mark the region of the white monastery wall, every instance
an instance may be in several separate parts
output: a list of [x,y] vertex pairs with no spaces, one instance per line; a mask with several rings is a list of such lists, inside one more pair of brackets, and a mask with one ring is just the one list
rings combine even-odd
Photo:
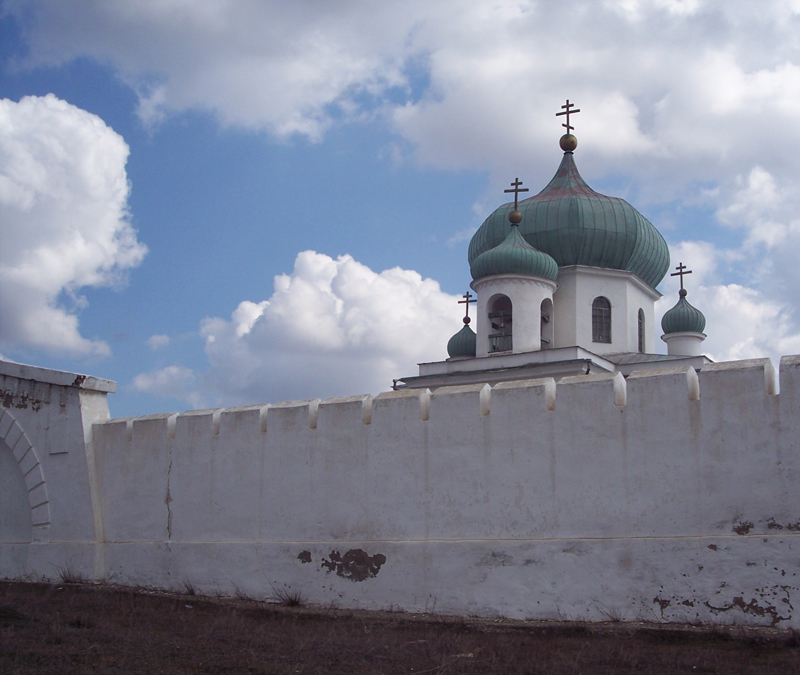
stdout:
[[[767,359],[707,365],[699,374],[690,368],[601,375],[483,385],[391,392],[385,394],[103,421],[102,393],[54,386],[37,410],[15,406],[20,394],[6,396],[0,425],[0,467],[17,467],[30,491],[46,486],[49,522],[43,530],[39,498],[24,499],[17,479],[0,498],[2,511],[18,515],[0,522],[0,575],[55,578],[58,568],[113,582],[180,589],[187,581],[203,591],[244,592],[266,598],[278,588],[290,588],[314,603],[532,618],[700,620],[800,627],[800,473],[800,357],[783,357],[779,392],[771,363]],[[17,441],[4,430],[11,415],[36,448],[43,481],[35,487]],[[20,529],[20,514],[26,507],[32,515],[32,537],[23,542],[6,534]],[[2,391],[21,391],[25,380],[5,377]],[[57,422],[64,401],[66,422]]]

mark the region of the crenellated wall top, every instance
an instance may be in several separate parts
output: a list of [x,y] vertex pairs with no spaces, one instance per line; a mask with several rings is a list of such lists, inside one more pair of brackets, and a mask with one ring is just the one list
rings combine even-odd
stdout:
[[[549,414],[570,413],[570,407],[593,399],[603,408],[622,410],[634,403],[637,407],[659,405],[655,393],[666,391],[694,403],[705,396],[710,403],[729,396],[770,397],[778,395],[779,378],[769,358],[708,365],[699,373],[689,366],[637,371],[626,378],[619,373],[597,374],[567,377],[560,380],[545,378],[499,383],[493,387],[485,384],[385,392],[376,396],[366,395],[302,400],[224,409],[199,410],[138,418],[112,419],[95,423],[94,428],[118,426],[125,429],[129,440],[138,426],[154,423],[163,424],[165,433],[171,439],[184,428],[200,434],[219,435],[221,422],[226,436],[233,429],[264,433],[279,429],[283,433],[292,428],[299,433],[326,433],[330,430],[371,426],[373,422],[414,413],[405,423],[443,422],[436,417],[451,416],[457,409],[459,416],[487,417],[491,415],[494,402],[526,398],[531,406]],[[780,373],[787,391],[795,389],[794,380],[800,385],[800,355],[782,358]]]

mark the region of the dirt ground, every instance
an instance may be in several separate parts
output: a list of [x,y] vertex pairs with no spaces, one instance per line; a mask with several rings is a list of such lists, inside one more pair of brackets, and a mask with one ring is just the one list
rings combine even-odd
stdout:
[[79,584],[40,584],[0,581],[0,675],[107,674],[295,673],[332,675],[413,673],[586,674],[756,673],[760,675],[800,673],[800,633],[763,629],[693,627],[656,624],[599,624],[520,622],[392,613],[358,612],[290,605],[299,598],[285,595],[271,603],[171,594]]

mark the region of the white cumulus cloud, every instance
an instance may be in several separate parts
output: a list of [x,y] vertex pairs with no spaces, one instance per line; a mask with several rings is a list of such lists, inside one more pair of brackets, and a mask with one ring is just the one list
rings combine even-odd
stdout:
[[161,334],[157,334],[150,337],[147,341],[148,346],[153,350],[157,350],[165,347],[170,344],[171,340],[169,336]]
[[98,117],[50,95],[43,97],[26,97],[17,102],[0,99],[0,293],[0,344],[42,348],[72,354],[109,354],[107,343],[84,338],[80,333],[76,310],[85,304],[80,288],[106,286],[121,282],[124,271],[139,264],[146,252],[128,219],[127,203],[129,188],[125,168],[129,146]]
[[[61,64],[85,55],[109,64],[138,93],[140,114],[148,123],[187,110],[210,110],[221,123],[263,130],[283,139],[296,133],[317,141],[337,121],[382,120],[392,134],[382,152],[398,163],[409,159],[446,169],[476,168],[490,171],[492,191],[518,174],[530,187],[543,186],[555,170],[560,120],[553,116],[567,96],[583,111],[572,120],[579,138],[578,163],[590,182],[612,175],[644,215],[655,204],[675,205],[671,218],[702,205],[711,216],[701,229],[676,246],[695,270],[689,295],[709,318],[709,349],[719,358],[790,348],[799,332],[800,247],[800,124],[800,3],[787,0],[583,0],[456,0],[365,3],[358,0],[300,3],[284,0],[147,0],[5,0],[2,12],[17,19],[28,48],[21,67]],[[230,319],[210,319],[202,326],[211,367],[195,384],[226,395],[270,397],[269,378],[292,383],[323,377],[325,391],[352,391],[337,384],[359,372],[373,348],[378,380],[407,373],[411,339],[403,331],[396,356],[365,315],[382,311],[391,303],[369,302],[341,284],[356,261],[312,259],[299,259],[294,274],[279,278],[270,300],[241,303]],[[37,307],[58,312],[52,324],[64,334],[78,335],[75,315],[55,306],[56,294]],[[31,193],[20,185],[2,184],[2,200],[24,210]],[[436,359],[442,353],[422,346],[413,359]],[[73,279],[59,286],[69,293],[85,282]],[[459,223],[452,232],[455,240],[465,236]],[[331,369],[329,355],[337,353],[339,366]],[[292,357],[289,343],[305,356]],[[83,341],[81,349],[103,348]],[[375,276],[386,282],[388,271]]]
[[[702,351],[718,362],[768,356],[777,364],[782,355],[800,353],[800,326],[795,303],[781,297],[770,283],[763,283],[764,277],[757,273],[753,275],[749,284],[731,283],[724,282],[736,268],[747,266],[756,253],[765,254],[762,246],[755,249],[751,243],[745,242],[742,246],[730,249],[720,248],[709,242],[685,241],[671,247],[673,266],[684,261],[691,270],[691,274],[685,276],[684,283],[688,291],[687,299],[692,305],[701,310],[706,318],[706,338]],[[678,278],[668,277],[660,286],[664,296],[656,305],[656,313],[659,329],[661,316],[677,303],[679,283]],[[657,351],[666,352],[665,345],[657,346]]]
[[188,403],[194,408],[203,408],[203,399],[194,389],[196,377],[194,372],[190,369],[179,365],[174,365],[137,375],[133,381],[133,388],[140,392],[152,394],[157,396],[176,399]]
[[349,114],[359,97],[370,97],[405,83],[402,67],[410,35],[426,3],[416,0],[397,6],[391,3],[366,3],[359,0],[301,3],[284,1],[230,0],[104,0],[88,3],[78,0],[11,0],[5,4],[5,11],[18,17],[31,44],[30,63],[60,63],[79,56],[90,56],[112,64],[140,95],[140,114],[150,122],[170,113],[194,108],[214,111],[223,123],[262,128],[281,136],[299,133],[317,140],[330,123],[331,114]]
[[[690,285],[690,290],[687,298],[691,304],[701,310],[706,318],[706,339],[703,344],[703,352],[716,361],[728,361],[752,358],[769,357],[777,364],[782,355],[800,353],[800,332],[787,305],[766,296],[757,289],[734,284]],[[677,292],[670,292],[657,303],[657,320],[678,301]],[[666,352],[665,346],[657,346],[657,351]],[[662,334],[659,325],[658,335]]]
[[243,301],[228,318],[207,318],[200,325],[210,368],[199,376],[179,366],[137,376],[134,386],[141,391],[168,393],[188,403],[202,399],[205,405],[227,405],[386,391],[392,386],[392,379],[417,374],[417,362],[446,359],[446,342],[461,326],[458,298],[442,292],[438,283],[413,271],[395,268],[377,273],[345,254],[335,259],[312,250],[298,253],[292,273],[275,276],[271,298],[260,302]]
[[408,147],[419,161],[445,168],[490,170],[495,181],[520,173],[533,185],[547,179],[554,168],[541,157],[554,155],[561,123],[552,116],[568,95],[583,111],[573,121],[577,128],[581,168],[589,177],[611,173],[622,176],[650,200],[697,200],[700,190],[734,180],[759,166],[772,175],[796,176],[800,171],[800,44],[797,40],[800,5],[784,0],[566,0],[557,3],[528,0],[411,0],[401,3],[365,3],[359,0],[301,3],[288,0],[179,0],[142,2],[137,0],[6,0],[1,11],[17,19],[29,49],[20,64],[30,66],[65,63],[85,55],[112,65],[139,95],[140,114],[150,121],[187,110],[211,110],[222,123],[264,130],[282,138],[299,133],[317,141],[336,121],[380,117],[405,142],[388,144],[388,156]]

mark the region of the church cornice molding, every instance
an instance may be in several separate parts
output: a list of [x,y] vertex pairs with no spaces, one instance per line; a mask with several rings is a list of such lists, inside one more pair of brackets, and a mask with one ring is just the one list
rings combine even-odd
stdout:
[[548,292],[554,293],[559,286],[556,282],[540,277],[525,276],[517,275],[505,274],[503,275],[493,275],[475,280],[470,284],[471,288],[477,292],[484,288],[495,286],[509,285],[536,286]]
[[675,332],[663,334],[660,338],[664,341],[667,342],[672,339],[683,338],[694,338],[704,340],[707,338],[706,334],[701,332],[687,331],[680,332]]
[[587,275],[626,280],[631,282],[640,290],[649,296],[655,301],[662,297],[661,293],[642,280],[639,276],[634,273],[629,271],[581,265],[572,265],[559,268],[559,276],[574,275]]

